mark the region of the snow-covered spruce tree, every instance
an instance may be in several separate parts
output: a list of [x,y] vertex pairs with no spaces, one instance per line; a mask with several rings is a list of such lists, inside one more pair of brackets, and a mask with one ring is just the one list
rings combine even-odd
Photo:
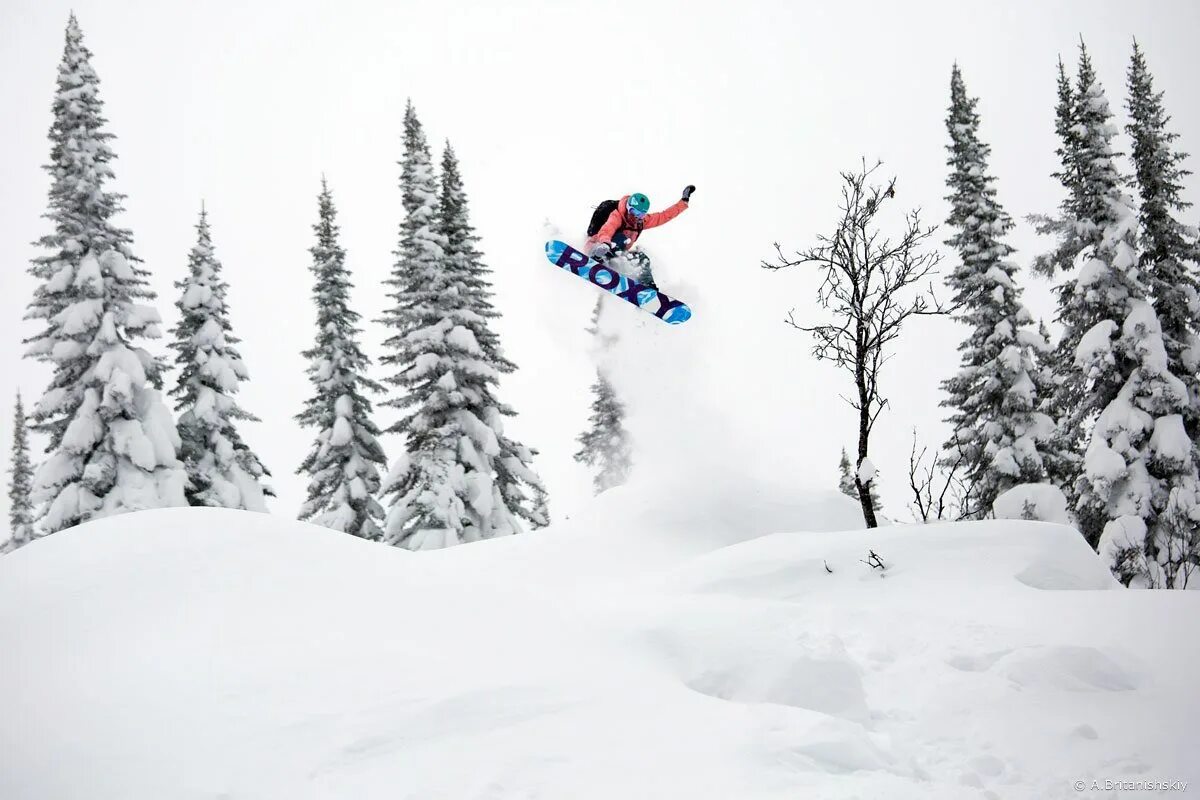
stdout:
[[[1050,279],[1060,273],[1069,278],[1055,288],[1059,309],[1056,318],[1066,329],[1045,361],[1050,375],[1040,401],[1041,410],[1055,422],[1055,429],[1041,447],[1047,478],[1070,498],[1074,497],[1073,485],[1080,472],[1084,430],[1083,418],[1072,418],[1078,412],[1084,389],[1084,377],[1074,366],[1074,351],[1084,328],[1076,330],[1061,314],[1074,291],[1074,275],[1077,257],[1086,245],[1086,239],[1072,228],[1072,222],[1084,214],[1084,192],[1080,166],[1082,146],[1077,121],[1078,112],[1075,91],[1061,56],[1058,63],[1055,130],[1060,142],[1056,152],[1060,161],[1060,169],[1052,174],[1067,190],[1058,216],[1029,215],[1039,233],[1055,235],[1060,241],[1053,251],[1035,257],[1032,269]],[[1045,341],[1051,342],[1043,321],[1039,323],[1039,332]]]
[[[402,410],[404,416],[387,430],[404,438],[403,452],[395,462],[382,488],[389,507],[384,536],[389,543],[417,548],[456,543],[464,526],[467,489],[457,462],[458,427],[446,418],[451,405],[451,393],[457,391],[454,375],[441,370],[441,353],[451,346],[435,327],[448,315],[450,281],[443,270],[447,243],[438,229],[437,183],[428,145],[410,99],[406,108],[400,186],[405,217],[400,226],[400,240],[391,276],[386,281],[392,303],[381,320],[393,333],[386,341],[382,363],[396,371],[387,381],[398,389],[401,395],[384,403]],[[438,540],[436,534],[444,531],[444,539]]]
[[1114,369],[1119,362],[1131,361],[1135,364],[1124,385],[1098,416],[1087,449],[1080,502],[1105,521],[1097,549],[1119,579],[1128,585],[1161,588],[1183,587],[1195,565],[1196,528],[1200,518],[1200,487],[1193,458],[1194,444],[1185,432],[1182,411],[1188,402],[1184,383],[1169,372],[1163,334],[1153,307],[1146,300],[1132,300],[1130,313],[1116,332],[1114,321],[1102,321],[1085,336],[1078,353],[1078,363],[1093,365],[1093,374],[1100,369]]
[[858,496],[857,490],[851,470],[851,464],[845,448],[841,450],[841,458],[839,462],[839,490],[844,494],[857,500]]
[[[517,367],[504,354],[499,337],[491,327],[490,320],[500,317],[492,302],[493,290],[490,278],[491,272],[477,246],[479,241],[470,222],[468,203],[456,155],[447,141],[442,161],[438,227],[445,239],[446,269],[458,274],[465,291],[465,307],[468,313],[461,324],[473,334],[482,354],[482,360],[499,374],[513,373]],[[511,513],[538,529],[548,524],[548,495],[531,462],[538,452],[509,437],[504,431],[503,418],[515,416],[516,411],[494,398],[496,378],[482,376],[475,379],[473,391],[464,391],[464,408],[492,428],[497,436],[499,451],[493,461],[499,504],[495,506],[493,528],[503,529],[508,523],[504,515]]]
[[[591,388],[593,398],[588,428],[577,439],[581,446],[574,456],[575,461],[599,469],[593,477],[593,486],[596,494],[625,483],[632,467],[632,445],[629,434],[624,425],[625,410],[602,367],[598,367],[595,381]],[[604,297],[598,297],[588,332],[592,336],[599,351],[612,346],[614,338],[601,334],[600,323]]]
[[[405,413],[388,431],[404,437],[404,452],[393,464],[383,489],[389,505],[385,541],[412,549],[429,549],[519,532],[519,513],[511,505],[519,480],[537,486],[537,477],[526,467],[533,453],[505,437],[499,427],[504,411],[495,398],[495,388],[502,370],[494,358],[500,355],[479,308],[481,296],[473,238],[465,218],[451,222],[447,216],[462,199],[441,203],[428,144],[411,102],[405,115],[405,143],[401,181],[405,214],[393,273],[387,282],[393,302],[382,320],[394,333],[387,341],[384,363],[396,370],[388,382],[399,390],[399,396],[387,403]],[[457,230],[453,244],[446,231]]]
[[30,499],[33,474],[29,453],[27,421],[21,397],[18,392],[15,404],[13,424],[13,440],[11,453],[10,470],[11,479],[9,491],[10,507],[10,537],[0,548],[0,552],[8,552],[16,549],[31,541],[35,536],[33,521],[33,507]]
[[[1131,122],[1126,128],[1133,142],[1132,155],[1140,201],[1140,267],[1151,296],[1161,332],[1166,359],[1165,372],[1183,382],[1186,400],[1182,409],[1183,439],[1174,434],[1175,453],[1155,452],[1146,465],[1150,478],[1158,483],[1150,501],[1154,514],[1145,548],[1151,584],[1180,589],[1200,560],[1200,498],[1196,498],[1197,458],[1195,443],[1200,435],[1200,344],[1200,292],[1197,285],[1197,260],[1200,254],[1196,231],[1178,220],[1190,205],[1181,199],[1181,182],[1191,173],[1181,165],[1187,155],[1172,148],[1178,134],[1168,131],[1162,92],[1156,92],[1142,52],[1135,41],[1128,74],[1128,106]],[[1158,395],[1145,410],[1170,413],[1170,406]],[[1175,423],[1162,418],[1160,424],[1174,429]],[[1160,434],[1160,444],[1167,444],[1168,435]],[[1183,441],[1190,441],[1193,445],[1185,451]]]
[[382,539],[383,510],[375,497],[381,486],[380,469],[386,469],[386,458],[377,438],[380,432],[372,420],[372,405],[365,392],[381,392],[383,387],[364,376],[370,362],[358,343],[360,316],[350,308],[351,280],[340,243],[334,202],[326,181],[322,179],[318,221],[314,226],[316,245],[310,249],[313,259],[311,270],[315,278],[313,298],[317,308],[317,332],[314,346],[302,353],[309,362],[307,373],[315,391],[296,418],[302,426],[318,431],[313,446],[296,473],[309,475],[307,498],[298,516],[329,528],[373,540]]
[[989,516],[995,498],[1014,485],[1041,481],[1046,475],[1037,443],[1053,435],[1053,421],[1038,409],[1035,355],[1047,352],[1049,346],[1032,327],[1033,318],[1020,301],[1021,290],[1014,281],[1017,265],[1009,259],[1013,251],[1002,239],[1014,224],[997,200],[994,179],[988,172],[989,146],[980,140],[977,98],[968,97],[958,65],[952,67],[951,102],[946,123],[950,135],[949,184],[951,211],[946,223],[956,232],[946,243],[957,251],[958,262],[947,278],[960,312],[958,318],[971,328],[960,347],[961,365],[957,374],[942,383],[948,397],[940,404],[953,410],[949,419],[954,433],[945,446],[945,461],[959,465],[967,492],[963,516],[974,519]]
[[593,396],[588,428],[578,438],[580,449],[574,456],[575,461],[597,468],[597,473],[593,477],[593,486],[596,494],[626,482],[632,465],[631,447],[628,434],[623,425],[624,408],[602,370],[597,370],[596,380],[591,389]]
[[1192,205],[1181,198],[1182,182],[1191,172],[1181,165],[1188,155],[1172,149],[1178,135],[1166,129],[1170,118],[1165,112],[1162,92],[1156,92],[1142,52],[1135,41],[1128,74],[1128,105],[1131,121],[1126,130],[1133,141],[1132,156],[1140,201],[1140,265],[1162,328],[1169,368],[1188,387],[1189,407],[1185,414],[1185,423],[1192,440],[1200,437],[1200,353],[1200,292],[1198,270],[1200,247],[1196,230],[1180,222],[1180,217]]
[[175,360],[180,369],[177,385],[171,390],[178,416],[176,425],[181,444],[179,453],[188,474],[187,498],[191,505],[266,512],[265,497],[274,493],[262,480],[270,474],[236,431],[236,421],[258,419],[238,406],[233,396],[249,375],[235,346],[239,340],[232,335],[226,300],[227,285],[222,279],[222,265],[215,256],[206,212],[202,208],[197,227],[197,241],[189,254],[187,277],[175,284],[181,293],[176,303],[181,320],[172,331],[174,339],[170,346],[177,354]]
[[159,336],[160,315],[149,303],[156,299],[131,252],[131,234],[111,221],[120,210],[122,196],[106,188],[114,158],[98,92],[98,80],[74,15],[70,16],[52,111],[49,208],[46,215],[55,229],[37,243],[48,253],[34,260],[31,273],[40,281],[26,316],[44,324],[42,332],[27,341],[27,355],[53,365],[52,382],[31,415],[37,429],[49,435],[48,457],[37,472],[32,499],[42,506],[41,525],[47,534],[93,518],[133,510],[186,504],[184,471],[177,457],[178,440],[173,420],[160,394],[163,363],[135,344],[139,338]]
[[1059,132],[1063,137],[1061,155],[1064,172],[1057,174],[1068,192],[1057,219],[1038,218],[1039,230],[1059,236],[1059,245],[1052,253],[1038,257],[1037,267],[1049,275],[1060,269],[1068,270],[1065,281],[1056,288],[1058,299],[1057,319],[1064,330],[1053,357],[1056,380],[1055,395],[1051,406],[1057,414],[1054,447],[1071,455],[1055,459],[1065,472],[1051,475],[1069,499],[1081,531],[1094,547],[1109,517],[1104,499],[1095,492],[1079,455],[1086,449],[1083,439],[1096,417],[1116,398],[1141,359],[1115,343],[1109,348],[1101,346],[1096,337],[1116,337],[1134,302],[1146,296],[1139,274],[1135,235],[1137,223],[1130,199],[1122,190],[1124,180],[1118,172],[1111,142],[1116,132],[1102,87],[1098,83],[1085,47],[1081,44],[1077,85],[1066,95],[1060,66]]

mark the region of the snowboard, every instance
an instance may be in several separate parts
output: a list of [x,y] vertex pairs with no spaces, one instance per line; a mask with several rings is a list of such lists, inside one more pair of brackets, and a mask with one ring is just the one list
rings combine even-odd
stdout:
[[581,278],[669,324],[681,324],[692,316],[692,310],[684,303],[668,296],[661,291],[639,283],[625,275],[592,259],[588,255],[561,241],[549,241],[545,247],[548,260],[553,264]]

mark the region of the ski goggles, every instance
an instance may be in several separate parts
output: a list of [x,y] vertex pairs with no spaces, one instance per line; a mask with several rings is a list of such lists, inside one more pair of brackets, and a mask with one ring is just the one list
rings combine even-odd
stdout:
[[628,205],[627,210],[631,216],[637,219],[644,219],[647,213],[645,210],[641,210]]

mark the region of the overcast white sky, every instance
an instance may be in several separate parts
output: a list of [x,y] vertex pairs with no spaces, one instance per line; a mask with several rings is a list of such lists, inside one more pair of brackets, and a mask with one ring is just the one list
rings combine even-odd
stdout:
[[[589,496],[588,475],[569,458],[587,414],[592,369],[585,328],[596,290],[552,269],[541,254],[546,220],[578,235],[596,201],[642,190],[661,208],[689,182],[699,186],[689,213],[645,238],[661,284],[694,306],[694,320],[670,329],[623,307],[610,323],[629,332],[616,375],[631,405],[642,468],[722,482],[738,471],[806,486],[834,486],[838,449],[854,444],[855,420],[838,398],[847,379],[809,356],[807,338],[781,324],[788,309],[813,317],[813,275],[759,270],[776,240],[793,249],[835,223],[839,170],[878,157],[897,178],[899,207],[921,206],[929,223],[945,218],[945,114],[951,65],[956,59],[979,106],[1002,201],[1014,218],[1056,208],[1053,114],[1056,58],[1074,63],[1081,34],[1123,125],[1124,75],[1133,35],[1140,39],[1185,150],[1200,151],[1198,4],[1194,2],[923,3],[671,2],[218,2],[0,0],[0,265],[0,431],[7,463],[11,398],[18,387],[33,398],[46,386],[46,368],[21,358],[19,340],[33,330],[21,318],[34,284],[24,272],[45,229],[49,111],[67,15],[74,8],[92,50],[118,158],[116,188],[128,195],[123,223],[156,283],[167,325],[203,198],[229,282],[233,323],[252,376],[241,401],[264,420],[244,433],[276,477],[275,513],[294,515],[305,486],[293,472],[312,440],[291,421],[309,390],[300,353],[312,340],[309,261],[319,177],[326,173],[337,200],[359,310],[368,321],[379,316],[401,215],[397,184],[404,102],[411,97],[435,147],[450,137],[459,155],[476,223],[496,279],[503,341],[522,370],[503,384],[503,397],[522,412],[509,430],[543,451],[537,466],[549,482],[554,515],[568,515]],[[874,447],[888,510],[901,518],[910,429],[917,424],[930,444],[944,438],[938,382],[954,369],[960,330],[948,321],[917,320],[903,339],[884,386],[892,400]],[[1010,240],[1022,265],[1047,246],[1024,222]],[[1037,315],[1051,315],[1047,285],[1024,274],[1028,300]],[[364,343],[377,360],[382,332],[372,324]]]

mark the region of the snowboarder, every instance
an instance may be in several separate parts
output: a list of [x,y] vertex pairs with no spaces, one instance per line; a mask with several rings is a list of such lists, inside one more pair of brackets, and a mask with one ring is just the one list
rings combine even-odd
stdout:
[[650,200],[643,193],[634,193],[623,197],[618,201],[605,201],[597,207],[588,230],[589,237],[584,248],[595,261],[604,263],[618,253],[622,253],[638,267],[637,281],[652,288],[657,288],[654,282],[649,258],[642,252],[633,248],[642,230],[659,226],[675,218],[687,208],[695,186],[689,184],[683,191],[680,200],[661,212],[649,213]]

